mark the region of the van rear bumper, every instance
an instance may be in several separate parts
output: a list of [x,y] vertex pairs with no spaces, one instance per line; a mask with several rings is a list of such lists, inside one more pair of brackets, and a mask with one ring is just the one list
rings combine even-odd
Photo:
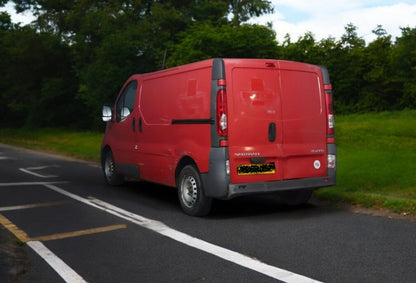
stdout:
[[265,182],[248,183],[234,184],[228,184],[228,193],[226,199],[230,199],[239,196],[253,194],[262,194],[291,190],[307,189],[314,190],[319,188],[331,186],[335,185],[335,174],[333,177],[329,176],[323,177],[288,180]]
[[[204,191],[206,196],[218,199],[230,199],[238,196],[254,194],[264,194],[282,191],[307,189],[314,190],[324,187],[332,186],[336,184],[336,168],[328,168],[326,177],[319,177],[296,179],[263,182],[247,183],[241,183],[235,184],[231,183],[230,176],[226,174],[226,167],[225,163],[228,158],[228,151],[226,147],[220,147],[218,148],[211,148],[210,155],[209,172],[201,174]],[[328,152],[336,155],[336,150],[335,146],[330,146]]]

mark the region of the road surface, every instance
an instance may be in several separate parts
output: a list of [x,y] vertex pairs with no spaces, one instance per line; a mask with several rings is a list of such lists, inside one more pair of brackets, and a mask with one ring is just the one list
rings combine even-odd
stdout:
[[17,254],[14,263],[25,267],[17,277],[24,282],[253,282],[416,282],[416,222],[359,214],[314,203],[294,208],[283,205],[275,196],[262,196],[238,198],[228,201],[216,201],[211,215],[202,219],[188,216],[181,212],[175,189],[148,183],[131,182],[121,187],[110,187],[105,184],[101,170],[97,165],[8,146],[0,145],[0,246],[0,281],[13,278],[9,256],[11,247],[17,246]]

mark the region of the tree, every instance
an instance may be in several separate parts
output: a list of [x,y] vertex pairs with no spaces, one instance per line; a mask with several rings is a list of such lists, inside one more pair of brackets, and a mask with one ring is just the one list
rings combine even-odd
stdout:
[[357,104],[361,98],[361,92],[363,85],[363,61],[361,60],[365,46],[365,42],[363,39],[359,38],[356,31],[357,27],[350,23],[345,26],[345,32],[337,42],[335,47],[336,51],[335,53],[337,57],[336,62],[332,68],[333,68],[331,75],[335,97],[335,105],[338,112],[355,112]]
[[283,44],[286,47],[282,51],[280,58],[284,59],[283,58],[295,61],[311,63],[315,64],[319,64],[319,61],[317,59],[318,47],[315,41],[314,35],[310,32],[308,32],[298,38],[297,42],[291,43],[290,35],[287,35]]
[[391,64],[394,71],[393,76],[393,81],[397,84],[397,88],[401,88],[403,91],[400,101],[401,108],[416,108],[416,28],[404,27],[406,28],[401,28],[402,32],[402,36],[397,38],[392,52],[392,59]]
[[228,4],[229,8],[229,12],[234,16],[231,21],[234,26],[237,26],[255,16],[257,17],[263,14],[269,13],[273,13],[274,10],[271,2],[264,0],[225,0]]
[[1,110],[0,123],[10,126],[20,126],[24,125],[39,126],[48,126],[67,125],[78,123],[77,119],[74,119],[80,108],[77,103],[74,95],[77,83],[72,72],[70,55],[68,47],[61,42],[59,38],[47,33],[39,33],[28,25],[24,27],[9,25],[13,27],[0,32],[0,50],[2,64],[0,70],[0,84]]
[[179,65],[215,57],[238,58],[273,58],[277,57],[277,46],[276,37],[274,31],[267,27],[258,25],[252,25],[246,24],[236,27],[228,25],[224,25],[220,27],[215,27],[208,24],[204,24],[195,26],[180,35],[181,37],[180,43],[173,47],[173,52],[168,61],[169,66]]
[[[38,17],[33,25],[24,27],[12,23],[7,13],[0,13],[0,77],[0,95],[3,102],[0,106],[0,121],[12,121],[18,124],[47,125],[66,125],[75,123],[93,128],[102,126],[99,120],[101,104],[112,103],[126,78],[134,73],[142,73],[159,70],[166,51],[168,67],[214,57],[271,58],[286,59],[327,66],[331,75],[336,110],[343,113],[366,110],[400,109],[406,107],[416,107],[416,30],[411,28],[402,28],[402,35],[393,43],[382,26],[377,26],[373,32],[378,38],[367,45],[357,34],[357,27],[350,23],[345,26],[345,32],[339,41],[329,38],[317,41],[312,33],[306,33],[294,43],[288,34],[282,45],[277,44],[275,32],[268,26],[246,24],[249,18],[273,11],[272,1],[261,0],[125,0],[111,1],[65,0],[14,0],[17,12],[29,10]],[[0,7],[8,1],[0,0]],[[72,105],[59,109],[58,105]]]
[[377,35],[377,39],[370,43],[365,49],[362,54],[363,75],[362,79],[363,83],[360,102],[357,106],[360,110],[377,110],[375,111],[389,110],[393,109],[397,102],[400,95],[393,87],[391,79],[392,73],[390,66],[390,59],[392,48],[391,36],[379,25],[372,32]]
[[349,23],[344,27],[345,31],[345,32],[341,37],[340,43],[342,47],[348,51],[350,51],[356,48],[361,48],[365,47],[365,42],[362,38],[358,37],[357,31],[357,27],[351,23]]
[[[161,69],[164,52],[168,49],[168,55],[173,54],[184,45],[183,40],[191,40],[185,36],[188,32],[197,34],[196,25],[203,28],[209,26],[213,33],[213,28],[223,29],[227,34],[223,45],[235,48],[235,54],[250,56],[267,53],[275,42],[271,37],[272,33],[266,29],[256,28],[264,37],[255,36],[253,42],[247,42],[242,34],[246,31],[251,34],[252,29],[239,25],[251,16],[272,11],[271,2],[262,0],[251,1],[243,0],[236,1],[222,0],[123,0],[118,1],[58,0],[14,0],[18,13],[29,9],[37,18],[35,25],[38,32],[51,34],[61,39],[70,49],[73,63],[72,67],[78,80],[77,96],[85,105],[92,124],[98,126],[99,106],[113,101],[125,79],[133,73],[142,73]],[[252,49],[247,48],[228,35],[232,29],[224,27],[230,24],[227,17],[231,11],[234,16],[233,20],[237,28],[234,34]],[[179,59],[184,62],[192,57]],[[215,57],[221,55],[207,52]]]
[[205,23],[207,22],[217,26],[229,23],[227,17],[228,13],[228,5],[225,1],[219,0],[204,0],[195,2],[190,8],[193,20],[198,23]]

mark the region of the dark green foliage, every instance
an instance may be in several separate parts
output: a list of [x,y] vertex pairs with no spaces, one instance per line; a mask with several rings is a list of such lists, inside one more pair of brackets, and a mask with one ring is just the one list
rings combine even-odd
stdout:
[[[8,14],[3,11],[0,16],[0,125],[17,126],[60,126],[96,129],[102,127],[100,119],[101,105],[113,103],[124,82],[131,74],[161,70],[164,53],[167,52],[166,66],[170,67],[214,57],[245,58],[279,58],[328,66],[334,91],[335,107],[338,113],[391,110],[416,107],[416,28],[402,28],[402,36],[393,41],[380,25],[373,32],[378,38],[367,45],[357,34],[357,27],[348,23],[340,40],[329,38],[317,42],[312,33],[307,33],[292,43],[289,35],[281,45],[276,40],[276,35],[271,27],[245,23],[251,17],[273,12],[271,1],[223,0],[119,0],[115,1],[33,0],[14,0],[16,11],[21,12],[29,10],[38,18],[30,27],[12,23]],[[0,6],[7,2],[0,0]]]
[[234,58],[276,58],[277,54],[277,44],[274,33],[270,28],[263,26],[247,24],[235,27],[228,25],[223,25],[219,27],[215,27],[209,24],[197,25],[180,34],[180,43],[175,45],[172,49],[172,53],[169,58],[168,62],[169,66],[179,65],[215,57]]
[[1,56],[0,81],[0,124],[4,126],[37,126],[46,125],[53,126],[64,125],[79,126],[79,119],[75,119],[77,115],[82,114],[80,102],[76,100],[75,94],[77,87],[77,80],[72,72],[71,59],[68,47],[55,36],[48,33],[39,33],[28,26],[22,27],[17,26],[0,31],[0,52]]
[[394,72],[392,79],[397,86],[397,87],[402,89],[400,104],[401,107],[416,108],[416,28],[411,28],[407,27],[402,29],[402,36],[396,39],[396,42],[392,51],[391,65]]
[[416,107],[416,28],[402,28],[402,36],[397,38],[393,44],[391,38],[381,26],[377,26],[372,32],[378,37],[367,45],[362,38],[358,38],[355,25],[349,24],[345,27],[345,34],[337,42],[334,38],[329,38],[316,42],[312,34],[308,32],[296,42],[292,43],[289,36],[287,36],[280,53],[282,58],[292,60],[327,66],[329,71],[334,92],[335,108],[337,113],[345,113],[393,110]]

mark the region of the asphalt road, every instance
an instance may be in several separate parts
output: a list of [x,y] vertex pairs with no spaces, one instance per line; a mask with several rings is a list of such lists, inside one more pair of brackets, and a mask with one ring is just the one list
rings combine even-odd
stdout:
[[328,207],[322,204],[310,204],[295,208],[286,207],[274,196],[247,197],[215,202],[212,214],[204,219],[183,215],[174,189],[147,183],[132,182],[120,187],[110,187],[105,184],[100,167],[96,165],[7,146],[0,144],[0,282],[15,280],[23,282],[255,282],[310,282],[314,280],[326,282],[416,282],[416,222],[365,215]]

